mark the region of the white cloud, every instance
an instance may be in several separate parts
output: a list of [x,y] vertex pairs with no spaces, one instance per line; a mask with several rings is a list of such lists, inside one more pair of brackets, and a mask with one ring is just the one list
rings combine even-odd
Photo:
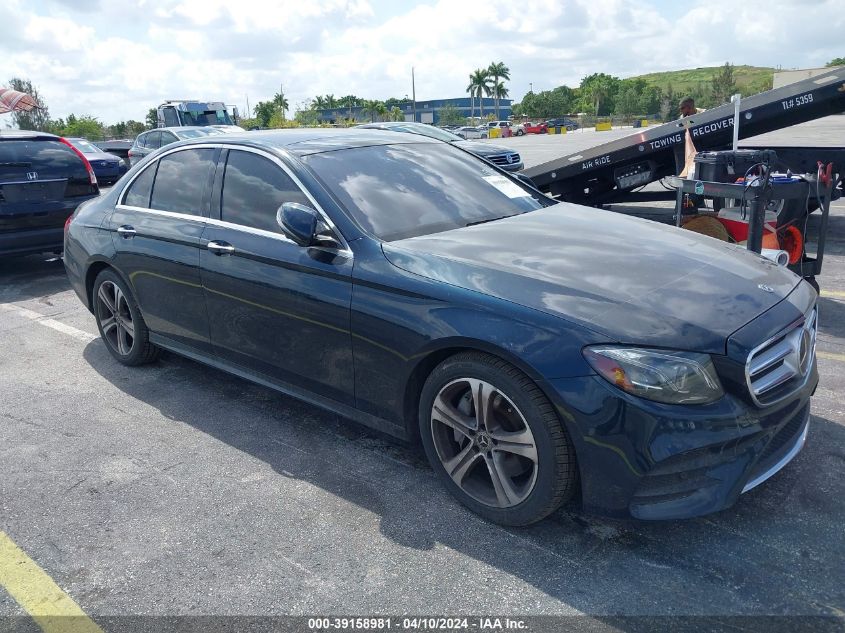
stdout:
[[281,82],[292,105],[319,94],[351,94],[375,99],[410,94],[410,67],[416,67],[418,99],[464,96],[469,73],[494,61],[503,61],[511,68],[510,95],[519,99],[532,81],[535,90],[577,84],[584,75],[601,71],[624,77],[651,71],[735,63],[791,67],[816,66],[842,54],[840,43],[845,21],[840,0],[817,2],[770,0],[764,8],[727,0],[697,0],[680,6],[665,0],[528,0],[516,3],[499,0],[445,0],[407,4],[375,0],[334,0],[236,3],[229,0],[149,0],[124,3],[56,0],[4,0],[0,13],[0,51],[5,75],[27,77],[38,87],[54,116],[89,113],[108,123],[123,119],[143,119],[148,109],[166,98],[220,99],[243,106],[247,93],[252,104],[271,97]]

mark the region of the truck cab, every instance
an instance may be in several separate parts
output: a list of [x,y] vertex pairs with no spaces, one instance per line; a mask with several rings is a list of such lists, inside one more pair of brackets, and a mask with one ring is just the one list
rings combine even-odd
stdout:
[[237,107],[228,108],[223,102],[205,102],[193,100],[169,100],[158,106],[157,111],[158,127],[207,126],[236,126],[238,117]]

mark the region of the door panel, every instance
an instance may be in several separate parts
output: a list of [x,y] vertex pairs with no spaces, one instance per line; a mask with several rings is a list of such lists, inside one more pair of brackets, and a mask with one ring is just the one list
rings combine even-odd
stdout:
[[209,318],[210,335],[217,354],[223,359],[348,404],[354,403],[350,329],[351,278],[352,260],[348,258],[317,249],[302,248],[278,237],[247,232],[238,228],[209,224],[204,232],[202,243],[215,242],[233,246],[234,252],[219,255],[207,249],[201,249],[200,262]]
[[129,281],[144,318],[151,331],[205,352],[210,352],[206,306],[199,273],[199,251],[200,239],[205,225],[211,180],[219,149],[191,149],[177,152],[164,157],[148,168],[132,183],[123,200],[124,205],[118,205],[110,220],[116,252],[115,265]]
[[275,222],[276,209],[284,202],[312,203],[299,186],[281,167],[278,160],[252,152],[229,149],[223,178],[218,174],[212,207],[214,217],[203,232],[200,265],[208,310],[210,335],[217,354],[225,360],[344,403],[354,404],[350,320],[352,256],[346,251],[299,247],[284,237]]

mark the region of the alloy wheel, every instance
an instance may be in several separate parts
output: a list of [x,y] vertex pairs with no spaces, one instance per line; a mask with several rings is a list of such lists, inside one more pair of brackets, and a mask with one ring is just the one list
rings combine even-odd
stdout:
[[121,356],[126,356],[131,353],[135,339],[135,327],[125,293],[114,282],[106,280],[100,285],[97,294],[97,313],[103,337],[110,346]]
[[431,432],[437,455],[446,472],[463,491],[477,501],[494,508],[508,508],[518,505],[528,498],[535,486],[538,468],[538,454],[535,439],[523,415],[510,399],[493,385],[482,380],[471,378],[458,378],[442,387],[433,403],[431,414]]

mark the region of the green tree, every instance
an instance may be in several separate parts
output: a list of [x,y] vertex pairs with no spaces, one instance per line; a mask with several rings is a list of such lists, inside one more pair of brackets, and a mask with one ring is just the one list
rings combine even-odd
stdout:
[[125,121],[121,121],[116,123],[109,126],[107,132],[110,137],[115,138],[125,138],[127,135],[127,125]]
[[284,121],[286,117],[286,111],[289,110],[289,106],[288,99],[284,95],[280,93],[276,93],[272,100],[272,104],[276,107],[278,112]]
[[502,62],[492,62],[487,69],[488,75],[492,78],[493,94],[495,101],[495,109],[496,119],[499,120],[499,100],[507,95],[501,96],[501,92],[504,87],[500,80],[510,80],[510,69]]
[[260,127],[269,127],[272,116],[276,113],[277,107],[273,101],[259,101],[254,107],[253,111]]
[[439,109],[439,123],[445,125],[456,125],[464,123],[465,118],[457,107],[453,103],[448,103]]
[[838,57],[833,59],[826,64],[826,67],[845,66],[845,57]]
[[678,104],[676,103],[677,97],[675,92],[671,83],[668,83],[661,99],[659,112],[663,121],[669,121],[676,118]]
[[359,106],[361,101],[359,98],[354,95],[347,95],[340,98],[337,104],[341,107],[346,107],[348,110],[348,119],[351,120],[353,119],[352,110],[355,107]]
[[313,107],[316,109],[326,109],[327,105],[326,98],[321,95],[317,95],[313,100]]
[[145,120],[146,122],[147,129],[152,129],[158,127],[158,117],[156,108],[150,108],[147,113]]
[[363,103],[362,113],[366,115],[367,113],[371,118],[371,122],[376,122],[376,117],[381,115],[383,109],[386,110],[382,101],[374,100],[364,100]]
[[729,101],[731,96],[737,92],[736,83],[733,65],[727,61],[722,68],[715,74],[711,82],[711,97],[714,105],[720,105]]
[[481,118],[484,118],[483,97],[492,95],[491,83],[491,77],[489,73],[489,69],[476,69],[470,76],[470,86],[473,86],[472,90],[479,101],[480,113]]
[[617,92],[621,81],[616,77],[611,76],[604,73],[595,73],[584,78],[580,84],[581,98],[581,103],[584,110],[592,110],[596,116],[609,114],[612,110],[613,104],[613,99]]
[[388,120],[393,121],[404,121],[404,114],[401,108],[395,106],[391,107],[388,113]]
[[338,107],[338,101],[333,94],[325,95],[326,108],[333,109]]
[[94,117],[87,115],[77,117],[72,114],[68,116],[67,124],[64,129],[64,135],[71,137],[80,137],[94,141],[101,140],[105,137],[102,123]]
[[28,94],[41,106],[30,111],[17,111],[12,114],[12,119],[19,129],[26,130],[46,131],[50,120],[49,111],[46,104],[39,94],[37,88],[32,84],[30,80],[16,77],[10,80],[9,85],[11,89]]
[[130,120],[127,123],[127,128],[128,136],[132,137],[136,136],[142,132],[145,131],[146,127],[144,123],[138,121]]

